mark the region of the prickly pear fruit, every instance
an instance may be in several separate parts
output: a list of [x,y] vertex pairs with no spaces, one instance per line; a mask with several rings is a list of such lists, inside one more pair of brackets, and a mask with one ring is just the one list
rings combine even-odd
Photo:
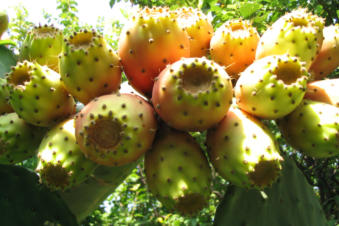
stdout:
[[211,58],[215,61],[221,65],[225,66],[226,72],[234,79],[238,79],[240,73],[254,61],[255,57],[256,49],[260,38],[256,28],[252,26],[250,22],[246,20],[236,19],[238,20],[231,20],[226,22],[217,29],[211,40],[210,48]]
[[36,63],[25,61],[23,62],[19,62],[11,71],[7,76],[7,82],[10,92],[10,103],[17,114],[27,122],[34,125],[39,126],[46,127],[54,125],[57,122],[69,116],[75,112],[75,102],[72,96],[68,93],[60,79],[60,75],[46,66],[42,66]]
[[290,12],[283,16],[273,23],[271,27],[265,31],[260,39],[256,52],[256,60],[271,55],[277,55],[288,54],[292,56],[300,57],[300,61],[305,62],[306,69],[309,69],[317,54],[321,47],[323,40],[324,19],[307,11],[305,8],[300,8]]
[[210,44],[210,41],[213,35],[213,27],[210,21],[207,17],[201,10],[190,7],[181,7],[176,10],[178,13],[178,20],[179,26],[186,30],[189,36],[190,46],[190,57],[199,57],[206,56],[208,52]]
[[235,86],[235,94],[237,103],[241,109],[246,111],[251,114],[261,118],[272,119],[283,117],[294,110],[299,105],[303,98],[306,91],[306,87],[309,76],[310,76],[306,69],[296,57],[291,57],[287,55],[282,55],[278,56],[269,56],[259,60],[257,60],[248,67],[241,75]]
[[84,107],[78,114],[76,118],[76,138],[82,150],[88,158],[99,164],[110,166],[120,166],[135,161],[151,147],[157,127],[154,111],[150,104],[140,97],[132,94],[122,94],[118,93],[98,97],[93,100]]
[[190,47],[188,34],[182,29],[180,27],[177,20],[178,15],[173,11],[171,11],[167,8],[156,7],[154,8],[145,8],[139,11],[137,15],[133,17],[131,23],[126,25],[120,36],[118,47],[118,50],[125,73],[132,86],[139,92],[149,97],[151,96],[154,79],[167,65],[176,61],[183,57],[190,57]]
[[178,212],[184,215],[193,215],[200,211],[208,202],[210,194],[211,174],[211,170],[208,161],[198,143],[187,133],[169,129],[170,128],[162,128],[158,134],[151,150],[146,153],[145,158],[145,167],[146,181],[149,189],[162,204],[167,208]]
[[66,190],[84,181],[94,170],[98,165],[85,157],[76,141],[74,119],[70,118],[52,128],[46,135],[40,144],[38,154],[39,162],[36,170],[40,175],[41,181],[52,190]]
[[1,115],[5,113],[9,113],[14,111],[12,107],[9,103],[9,91],[7,87],[7,84],[6,79],[0,78],[0,115]]
[[111,93],[118,90],[121,80],[121,67],[119,61],[119,57],[114,53],[112,49],[109,49],[102,35],[97,34],[95,31],[82,30],[75,33],[65,40],[65,44],[60,59],[60,73],[63,81],[67,89],[76,99],[85,104],[94,98],[102,95]]
[[61,52],[63,43],[63,36],[62,31],[57,28],[53,26],[46,25],[42,26],[40,25],[35,27],[27,34],[26,38],[23,43],[20,51],[20,55],[21,61],[26,60],[32,62],[36,62],[41,65],[45,65],[57,72],[59,72],[59,61],[58,57]]
[[319,80],[327,76],[339,66],[339,24],[334,24],[336,25],[331,25],[323,29],[323,33],[324,39],[320,50],[315,60],[312,64],[310,68],[310,72],[314,80]]
[[306,155],[317,158],[325,158],[335,156],[339,154],[339,108],[325,103],[305,99],[292,113],[281,119],[277,120],[280,130],[290,145]]
[[1,37],[5,31],[6,31],[8,27],[9,19],[7,13],[2,11],[1,13],[0,11],[0,40],[1,38]]
[[32,157],[37,153],[39,145],[44,135],[46,130],[43,128],[33,126],[27,123],[22,119],[14,112],[0,116],[0,164],[14,164],[22,161]]
[[232,105],[224,119],[215,127],[208,130],[207,137],[207,141],[208,153],[213,166],[220,175],[225,179],[241,187],[261,189],[271,185],[278,177],[282,168],[281,163],[283,160],[279,153],[279,147],[268,128],[256,118],[241,110],[236,105]]
[[326,103],[339,107],[339,78],[334,78],[336,79],[330,79],[315,81],[311,82],[307,84],[307,89],[306,93],[304,97],[305,99],[309,99],[315,101],[323,102]]
[[154,85],[152,97],[152,103],[160,117],[170,126],[180,130],[191,131],[202,131],[212,126],[221,120],[226,114],[232,99],[232,84],[230,78],[222,67],[216,63],[204,58],[184,58],[170,65],[160,73]]

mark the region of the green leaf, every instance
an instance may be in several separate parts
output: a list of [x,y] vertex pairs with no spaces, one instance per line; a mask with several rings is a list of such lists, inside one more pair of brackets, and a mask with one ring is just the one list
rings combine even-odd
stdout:
[[254,3],[248,2],[241,4],[239,8],[240,15],[245,19],[247,19],[249,18],[255,13],[262,8],[262,5],[258,3],[252,2]]
[[6,73],[7,73],[10,71],[11,67],[12,66],[16,65],[17,60],[16,57],[13,52],[4,46],[0,46],[0,78],[4,78]]

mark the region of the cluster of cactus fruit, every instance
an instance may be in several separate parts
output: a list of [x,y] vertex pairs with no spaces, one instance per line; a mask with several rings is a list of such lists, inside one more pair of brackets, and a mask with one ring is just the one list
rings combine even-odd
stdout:
[[[14,164],[36,155],[39,161],[36,171],[42,183],[52,190],[58,192],[73,207],[84,198],[73,194],[81,193],[81,188],[93,191],[95,186],[103,186],[98,198],[92,200],[100,200],[112,190],[109,186],[116,187],[140,159],[144,158],[146,180],[150,191],[167,208],[184,215],[194,215],[207,205],[211,192],[212,166],[219,175],[232,184],[243,188],[261,190],[271,187],[279,178],[285,165],[284,158],[272,133],[261,120],[275,120],[289,144],[304,154],[317,158],[333,157],[339,155],[339,79],[321,80],[339,66],[339,25],[325,27],[323,19],[303,9],[294,10],[281,17],[260,36],[250,22],[245,20],[230,20],[214,31],[212,24],[201,11],[191,8],[172,9],[158,8],[142,8],[125,27],[120,36],[117,54],[110,49],[103,37],[94,31],[82,30],[64,38],[62,31],[52,26],[37,26],[30,31],[20,50],[19,60],[0,82],[0,164]],[[191,132],[207,132],[206,153],[191,136]],[[129,85],[121,84],[123,71],[126,75]],[[73,209],[79,220],[86,216]],[[78,103],[85,105],[81,110],[76,108]],[[117,178],[115,182],[108,179],[110,175]]]

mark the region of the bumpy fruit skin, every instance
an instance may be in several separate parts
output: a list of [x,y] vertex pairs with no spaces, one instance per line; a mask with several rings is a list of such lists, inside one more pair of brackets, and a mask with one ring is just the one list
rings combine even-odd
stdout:
[[169,64],[178,60],[182,57],[190,57],[190,46],[188,34],[179,25],[177,19],[178,15],[173,11],[171,11],[167,8],[162,8],[145,8],[139,11],[137,15],[133,17],[130,23],[124,27],[119,40],[118,51],[125,73],[130,83],[138,92],[143,93],[146,97],[151,97],[155,77]]
[[2,35],[7,29],[8,27],[9,20],[8,16],[6,12],[0,12],[0,39]]
[[151,147],[155,134],[157,128],[157,124],[154,111],[150,104],[140,97],[133,94],[122,94],[118,93],[103,96],[96,98],[85,106],[78,114],[76,118],[76,138],[82,150],[87,157],[93,161],[103,165],[112,166],[120,166],[135,161]]
[[281,55],[279,56],[269,56],[259,60],[254,61],[241,75],[235,86],[235,95],[237,103],[241,109],[246,111],[251,114],[261,118],[270,119],[274,119],[282,117],[290,113],[299,105],[303,98],[306,91],[307,82],[310,76],[306,69],[296,57],[291,57],[287,55]]
[[37,153],[39,145],[46,131],[46,129],[40,127],[36,127],[31,125],[27,123],[22,119],[14,112],[0,116],[0,164],[14,164],[22,161],[29,158],[33,157]]
[[204,58],[184,58],[170,65],[163,70],[158,77],[153,88],[152,103],[160,117],[170,126],[177,129],[187,131],[202,131],[212,126],[221,120],[226,114],[232,100],[232,86],[231,79],[220,65],[203,57]]
[[59,61],[58,57],[61,52],[63,43],[63,36],[62,31],[52,26],[47,25],[41,26],[42,25],[35,27],[27,34],[26,38],[23,43],[20,52],[20,59],[21,61],[25,60],[33,62],[35,61],[41,65],[45,65],[57,72],[59,72]]
[[65,44],[60,59],[60,71],[61,77],[67,89],[76,99],[85,104],[89,102],[94,98],[103,95],[111,93],[118,90],[121,80],[121,67],[118,56],[114,53],[113,49],[109,49],[102,35],[97,34],[95,31],[82,30],[75,33],[66,39]]
[[7,85],[6,79],[0,78],[0,115],[7,113],[13,112],[14,111],[12,107],[9,103],[9,91]]
[[315,81],[311,82],[307,84],[307,89],[306,93],[304,97],[305,99],[309,99],[315,101],[323,102],[326,103],[339,107],[339,78],[334,78],[336,79],[330,79]]
[[266,56],[288,54],[292,56],[300,57],[300,61],[305,62],[306,69],[309,69],[321,47],[323,40],[324,19],[306,11],[308,9],[300,8],[290,12],[283,16],[273,23],[271,27],[265,31],[260,39],[256,52],[256,59],[260,59]]
[[225,179],[236,185],[243,187],[261,189],[271,185],[278,177],[282,168],[281,163],[283,160],[279,153],[279,147],[268,128],[256,118],[243,111],[238,109],[236,105],[232,105],[224,119],[215,127],[208,130],[207,137],[207,141],[208,153],[213,166],[220,175]]
[[200,211],[203,207],[207,205],[211,191],[210,188],[212,176],[210,167],[207,160],[202,150],[195,140],[187,133],[169,129],[170,128],[162,128],[158,134],[151,150],[146,153],[145,158],[145,167],[146,181],[149,189],[164,206],[170,210],[176,211],[183,215],[193,215]]
[[310,71],[314,80],[319,80],[327,76],[339,66],[339,24],[334,24],[336,25],[331,25],[323,29],[323,33],[324,39],[320,50],[315,60],[312,64],[310,68]]
[[339,108],[325,103],[305,99],[292,113],[283,118],[278,120],[278,125],[282,133],[290,145],[306,155],[317,158],[325,158],[335,156],[339,154]]
[[239,73],[243,71],[254,61],[255,57],[256,49],[260,38],[256,28],[252,26],[250,22],[246,20],[236,19],[238,20],[231,20],[226,22],[217,29],[211,40],[210,48],[211,58],[215,61],[221,65],[225,66],[226,72],[234,79],[238,79]]
[[12,68],[11,72],[7,74],[7,82],[10,93],[10,99],[9,101],[16,113],[27,122],[37,126],[48,127],[53,125],[57,122],[66,118],[75,112],[75,102],[72,96],[68,93],[60,79],[60,75],[46,66],[42,66],[36,63],[25,61],[23,62],[19,62],[16,66]]
[[182,7],[177,9],[178,15],[178,20],[179,26],[186,30],[189,36],[190,44],[190,57],[199,57],[206,56],[208,52],[210,44],[210,41],[214,33],[213,28],[211,22],[207,17],[201,10],[190,7]]
[[52,190],[66,190],[84,181],[95,169],[98,165],[85,157],[76,141],[74,119],[70,118],[52,128],[46,135],[39,146],[38,154],[39,162],[36,170],[40,175],[41,181]]

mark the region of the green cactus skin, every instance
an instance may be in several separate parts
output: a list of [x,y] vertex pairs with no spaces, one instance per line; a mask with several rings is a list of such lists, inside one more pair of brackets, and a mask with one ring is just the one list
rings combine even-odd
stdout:
[[17,114],[27,122],[37,126],[47,127],[52,126],[71,115],[75,112],[75,102],[72,96],[68,93],[60,79],[60,75],[54,71],[45,66],[41,66],[37,63],[25,61],[23,62],[19,62],[11,71],[7,76],[7,82],[10,92],[10,103]]
[[279,153],[279,148],[270,131],[257,119],[243,111],[238,109],[236,105],[232,105],[225,118],[215,127],[208,130],[207,137],[207,141],[208,153],[213,166],[220,175],[225,179],[238,186],[249,188],[255,188],[260,189],[271,185],[278,177],[281,171],[281,163],[283,159]]
[[6,12],[0,12],[0,40],[1,38],[1,37],[6,30],[7,30],[9,21],[9,18]]
[[192,215],[198,213],[201,209],[207,205],[211,191],[210,188],[212,176],[209,164],[202,150],[196,141],[188,133],[169,129],[163,126],[158,133],[151,150],[146,153],[145,158],[145,167],[146,181],[149,189],[155,196],[167,209],[178,212],[183,215]]
[[102,95],[111,93],[118,90],[121,80],[121,68],[119,58],[112,50],[108,48],[103,36],[99,35],[94,31],[82,30],[72,35],[67,39],[65,40],[65,44],[60,59],[60,73],[63,81],[68,91],[79,101],[86,104],[94,98]]
[[72,118],[64,121],[53,128],[48,132],[40,144],[38,154],[39,162],[36,170],[40,175],[41,181],[53,190],[66,190],[86,180],[98,165],[86,158],[81,151],[80,146],[76,143],[75,132],[75,126],[74,119]]
[[130,83],[137,91],[150,98],[152,94],[152,89],[155,79],[163,69],[165,69],[167,64],[173,63],[177,61],[182,57],[190,57],[190,44],[189,37],[186,31],[181,28],[178,21],[179,16],[178,12],[172,11],[167,7],[156,7],[150,8],[146,7],[139,10],[136,14],[124,28],[120,36],[118,46],[118,51],[124,71]]
[[8,165],[0,165],[0,199],[1,221],[2,225],[10,226],[27,225],[31,226],[50,225],[75,226],[78,225],[74,216],[70,211],[68,207],[58,194],[50,191],[47,187],[39,183],[39,179],[37,175],[29,170],[23,167]]
[[9,103],[9,91],[7,85],[6,79],[0,78],[0,115],[7,113],[10,113],[14,111],[12,107]]
[[101,166],[97,167],[93,173],[90,178],[80,184],[75,186],[67,191],[60,191],[59,193],[60,195],[71,211],[76,217],[79,223],[82,221],[98,207],[109,195],[113,193],[115,189],[119,186],[132,171],[140,161],[140,160],[122,166],[116,167]]
[[39,145],[46,131],[46,128],[36,127],[31,125],[27,123],[23,120],[19,118],[15,112],[6,114],[0,116],[0,164],[14,164],[22,161],[29,158],[33,157],[37,153]]
[[146,152],[151,147],[157,127],[157,123],[155,117],[155,113],[151,105],[139,96],[132,94],[124,94],[117,93],[106,95],[96,98],[86,105],[76,116],[76,138],[82,150],[89,159],[100,164],[110,166],[120,166],[136,160]]
[[323,41],[323,30],[325,22],[324,18],[319,17],[310,13],[304,8],[299,8],[288,13],[280,18],[268,29],[264,32],[260,39],[256,52],[256,59],[260,59],[267,56],[287,54],[294,57],[298,57],[300,61],[304,62],[307,70],[309,69],[320,49]]
[[17,57],[14,53],[14,52],[9,49],[4,45],[0,45],[0,78],[4,78],[5,77],[7,73],[11,71],[11,67],[16,65],[17,63]]
[[325,158],[335,156],[339,154],[339,108],[329,104],[305,99],[292,113],[283,118],[278,120],[278,125],[282,133],[290,145],[306,155],[317,158]]
[[161,118],[170,126],[179,130],[188,131],[201,131],[207,129],[220,121],[226,114],[232,100],[232,83],[230,78],[224,69],[216,63],[204,58],[184,58],[170,65],[160,73],[153,87],[152,102],[155,109]]
[[23,43],[20,52],[20,61],[26,60],[32,62],[36,62],[41,65],[45,65],[57,72],[59,72],[59,54],[61,53],[63,44],[63,36],[62,31],[55,27],[46,25],[42,26],[35,27],[27,34],[26,38]]
[[235,86],[235,95],[238,106],[243,110],[257,117],[267,119],[274,119],[282,117],[293,111],[301,102],[305,94],[308,80],[310,75],[300,61],[295,57],[291,57],[287,55],[282,55],[278,56],[269,56],[256,61],[249,66],[241,75]]
[[224,226],[228,225],[235,226],[285,226],[289,225],[298,226],[327,226],[328,224],[318,198],[315,194],[311,185],[309,185],[305,177],[295,164],[293,160],[285,157],[282,174],[278,181],[269,188],[260,191],[253,189],[250,190],[233,186],[229,186],[226,191],[224,198],[219,205],[217,209],[214,222],[214,226]]

